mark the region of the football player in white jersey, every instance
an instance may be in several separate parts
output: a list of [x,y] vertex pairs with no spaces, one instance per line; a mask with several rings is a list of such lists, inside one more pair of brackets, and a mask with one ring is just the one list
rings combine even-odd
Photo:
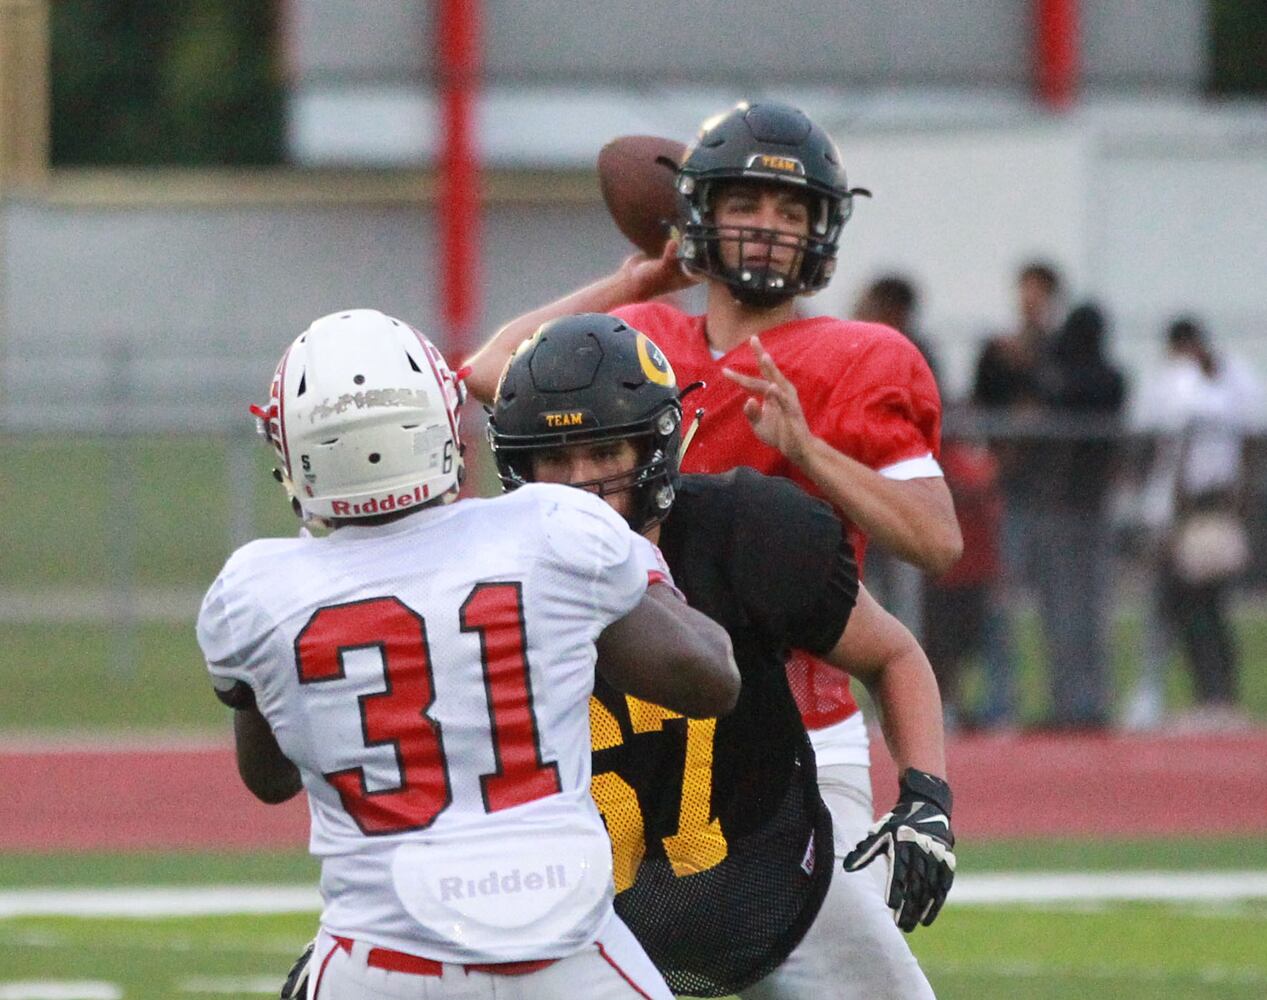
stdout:
[[604,826],[590,796],[589,699],[599,650],[604,678],[620,689],[695,717],[728,712],[740,683],[726,632],[677,598],[656,551],[598,498],[566,486],[534,486],[497,499],[453,502],[462,476],[457,414],[462,389],[434,345],[408,325],[372,310],[350,310],[318,319],[290,346],[276,370],[268,409],[257,409],[298,514],[332,529],[326,535],[254,541],[233,554],[205,597],[197,634],[220,698],[234,708],[239,771],[248,788],[266,802],[281,802],[305,789],[311,813],[310,849],[322,862],[323,911],[306,993],[310,1000],[360,1000],[371,997],[450,997],[596,998],[670,997],[665,983],[612,909],[611,852]]

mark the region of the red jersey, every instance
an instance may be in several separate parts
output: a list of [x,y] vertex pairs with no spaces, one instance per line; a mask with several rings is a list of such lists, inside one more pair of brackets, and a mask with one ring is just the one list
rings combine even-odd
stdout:
[[[940,457],[941,400],[934,377],[920,351],[898,331],[880,324],[815,317],[794,320],[761,333],[761,342],[781,371],[795,386],[811,432],[837,450],[882,473],[908,461]],[[689,395],[683,407],[689,412],[700,406],[706,411],[698,432],[682,461],[682,472],[718,473],[740,465],[792,480],[812,495],[822,495],[816,486],[780,452],[757,439],[741,409],[750,393],[721,374],[724,367],[761,378],[751,349],[745,342],[715,360],[706,339],[705,316],[691,316],[662,301],[624,306],[612,312],[652,339],[668,357],[681,387],[701,379],[707,386]],[[798,653],[789,664],[789,679],[807,725],[816,729],[841,720],[857,710],[845,676]],[[866,541],[856,527],[846,521],[861,571]]]

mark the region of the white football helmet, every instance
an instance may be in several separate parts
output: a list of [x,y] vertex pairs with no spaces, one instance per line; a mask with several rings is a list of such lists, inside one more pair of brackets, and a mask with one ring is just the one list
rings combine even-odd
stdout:
[[462,386],[435,345],[410,325],[369,308],[332,313],[317,320],[284,353],[273,378],[268,408],[252,407],[278,456],[280,477],[304,519],[340,520],[372,517],[426,504],[456,491],[463,478],[458,412],[463,398]]

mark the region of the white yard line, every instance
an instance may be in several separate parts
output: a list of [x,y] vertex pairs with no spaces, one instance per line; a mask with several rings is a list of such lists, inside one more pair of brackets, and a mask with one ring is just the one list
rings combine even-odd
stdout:
[[964,875],[956,878],[949,899],[956,905],[1084,903],[1089,901],[1232,902],[1267,898],[1267,871],[1189,872],[1134,872],[1070,873],[1009,873]]
[[305,912],[317,913],[322,907],[316,886],[270,885],[196,887],[143,887],[76,889],[28,889],[0,892],[0,918],[27,916],[55,916],[140,918]]
[[0,982],[0,1000],[120,1000],[124,994],[121,988],[110,982],[94,981],[33,980],[27,981]]
[[[972,874],[957,877],[950,899],[954,906],[1031,904],[1036,905],[1130,901],[1196,903],[1234,903],[1267,898],[1267,872],[1149,872]],[[276,885],[219,886],[195,887],[146,887],[73,889],[33,888],[0,892],[0,918],[51,916],[147,918],[216,915],[320,912],[321,902],[316,886]]]

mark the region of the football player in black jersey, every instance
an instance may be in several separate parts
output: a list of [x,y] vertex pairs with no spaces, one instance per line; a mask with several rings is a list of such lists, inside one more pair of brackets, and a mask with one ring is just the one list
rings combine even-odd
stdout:
[[[617,908],[676,992],[694,996],[819,999],[847,994],[827,982],[850,983],[850,995],[866,995],[869,970],[786,963],[791,975],[779,969],[802,942],[809,946],[818,912],[832,899],[833,851],[830,816],[818,793],[813,751],[787,683],[784,662],[791,648],[808,649],[865,682],[881,713],[886,739],[901,773],[898,803],[843,862],[856,870],[883,854],[887,870],[885,899],[902,930],[933,922],[949,890],[955,865],[938,690],[928,661],[910,633],[860,587],[851,547],[831,509],[788,483],[741,467],[722,475],[679,475],[683,430],[681,395],[665,357],[650,339],[608,314],[586,314],[550,321],[516,351],[503,374],[489,425],[489,438],[505,489],[533,481],[565,482],[596,492],[660,547],[676,583],[691,604],[720,622],[730,633],[743,681],[738,707],[722,720],[692,720],[597,685],[591,703],[593,794],[612,836]],[[830,942],[814,942],[814,953],[830,955]]]

